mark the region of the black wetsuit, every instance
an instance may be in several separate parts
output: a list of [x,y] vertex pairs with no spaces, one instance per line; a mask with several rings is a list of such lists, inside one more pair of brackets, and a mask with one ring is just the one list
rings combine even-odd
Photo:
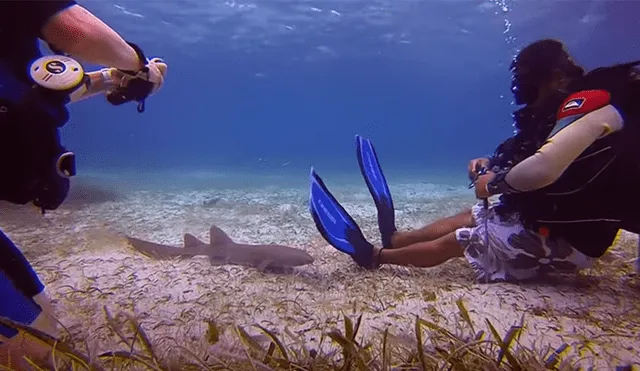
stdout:
[[[625,126],[622,130],[597,141],[584,151],[554,183],[541,189],[529,192],[502,195],[499,212],[519,212],[525,227],[537,230],[543,227],[549,230],[551,238],[563,238],[587,256],[600,257],[613,242],[619,229],[640,233],[640,157],[637,150],[640,146],[640,82],[638,73],[633,64],[596,69],[571,85],[569,93],[593,89],[607,90],[612,96],[612,103],[623,116]],[[508,169],[537,151],[555,126],[559,103],[555,102],[548,107],[537,111],[538,117],[523,116],[524,130],[501,144],[492,158],[492,170]],[[520,113],[527,113],[526,107]]]
[[[48,163],[48,150],[60,150],[56,127],[53,131],[40,123],[30,122],[28,118],[16,123],[13,116],[3,116],[0,109],[0,161],[3,161],[0,179],[0,199],[16,203],[26,203],[34,198],[35,190],[31,187],[38,182],[44,163]],[[41,29],[51,17],[60,11],[76,3],[72,0],[48,1],[22,0],[1,0],[0,5],[0,61],[6,65],[13,75],[23,81],[28,81],[28,69],[31,62],[41,56],[38,40],[41,36]],[[0,230],[0,315],[24,323],[30,323],[40,314],[40,308],[30,299],[45,288],[29,263],[20,251],[4,233]],[[0,325],[0,334],[10,338],[18,332]],[[3,102],[0,95],[0,107]]]
[[[40,199],[48,205],[42,209],[55,209],[66,196],[66,182],[56,178],[55,164],[59,156],[66,151],[60,144],[59,129],[68,119],[68,111],[62,102],[49,105],[45,108],[37,103],[42,101],[39,94],[33,93],[27,104],[7,104],[10,109],[0,113],[0,158],[3,162],[3,176],[11,180],[0,182],[0,199],[19,204],[23,204]],[[33,85],[28,76],[30,65],[33,61],[42,56],[39,46],[41,31],[48,20],[62,10],[75,4],[74,0],[50,0],[46,1],[28,0],[2,0],[0,4],[0,61],[3,69],[1,79],[15,78],[29,85]],[[16,91],[5,89],[0,96],[0,100],[10,101],[6,95]]]
[[41,30],[50,18],[62,10],[76,4],[75,0],[1,0],[0,5],[0,58],[12,65],[18,75],[26,79],[29,63],[41,56],[38,39],[42,37]]

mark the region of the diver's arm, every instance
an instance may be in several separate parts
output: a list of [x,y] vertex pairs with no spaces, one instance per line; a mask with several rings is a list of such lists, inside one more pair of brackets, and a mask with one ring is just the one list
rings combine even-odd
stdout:
[[75,4],[56,13],[45,23],[41,31],[42,38],[54,47],[72,56],[90,63],[131,71],[135,71],[143,68],[146,62],[139,59],[135,50],[117,33],[102,21],[80,5]]
[[89,83],[85,86],[76,90],[69,95],[70,102],[76,102],[90,98],[97,95],[106,93],[115,87],[117,83],[114,82],[114,77],[111,69],[105,69],[86,73],[89,78]]
[[558,116],[558,121],[561,125],[564,121],[570,122],[549,139],[534,155],[527,158],[516,165],[505,174],[497,174],[495,178],[487,184],[486,190],[491,194],[524,192],[539,189],[551,184],[556,181],[574,160],[596,140],[611,133],[623,129],[623,119],[620,113],[610,102],[610,96],[608,92],[602,91],[588,91],[574,94],[564,102]]

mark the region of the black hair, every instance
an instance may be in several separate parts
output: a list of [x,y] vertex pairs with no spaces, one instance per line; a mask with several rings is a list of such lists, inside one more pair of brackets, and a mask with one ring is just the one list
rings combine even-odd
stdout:
[[528,75],[534,76],[539,80],[545,80],[551,78],[554,70],[559,69],[569,77],[574,78],[583,76],[586,72],[584,68],[577,64],[570,56],[565,45],[560,41],[553,39],[544,39],[535,42],[522,49],[514,59],[511,65],[511,69],[522,69],[526,70]]
[[557,40],[551,39],[543,39],[529,45],[519,52],[510,65],[511,71],[513,75],[512,80],[512,91],[517,104],[530,104],[536,101],[538,94],[538,90],[541,84],[552,79],[554,70],[560,70],[571,79],[582,77],[586,72],[584,68],[580,66],[572,59],[563,43]]

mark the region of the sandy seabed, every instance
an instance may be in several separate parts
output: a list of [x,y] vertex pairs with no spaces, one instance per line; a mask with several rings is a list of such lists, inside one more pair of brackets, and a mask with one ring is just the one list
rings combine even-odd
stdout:
[[[455,332],[462,327],[456,300],[462,298],[478,329],[486,329],[486,318],[503,334],[524,316],[525,332],[519,343],[545,351],[546,346],[556,347],[565,342],[582,350],[585,363],[606,368],[639,360],[640,291],[626,273],[631,272],[635,235],[624,233],[620,244],[594,268],[577,277],[559,278],[555,281],[524,284],[476,284],[466,260],[458,259],[432,269],[387,266],[375,271],[360,270],[350,258],[331,247],[320,237],[308,212],[308,188],[263,187],[265,188],[185,191],[135,191],[124,193],[119,200],[98,203],[73,201],[43,217],[31,207],[3,207],[0,227],[18,243],[46,284],[62,323],[75,336],[89,339],[98,350],[114,350],[118,341],[107,328],[103,306],[113,313],[122,311],[136,315],[149,336],[159,348],[170,349],[177,343],[195,348],[203,345],[208,320],[214,320],[219,326],[259,324],[280,333],[286,329],[310,342],[318,341],[322,332],[342,325],[342,315],[363,314],[363,332],[365,337],[389,326],[397,341],[413,339],[415,315],[433,321]],[[296,268],[292,274],[264,273],[252,268],[236,266],[212,266],[205,257],[168,261],[157,261],[134,252],[124,239],[124,235],[180,246],[183,234],[189,232],[206,241],[211,224],[219,226],[239,243],[277,243],[305,249],[315,258],[314,264]],[[425,184],[392,184],[399,229],[416,228],[470,206],[474,199],[467,189]],[[354,217],[369,240],[379,242],[375,208],[365,186],[339,186],[328,184],[334,194]]]

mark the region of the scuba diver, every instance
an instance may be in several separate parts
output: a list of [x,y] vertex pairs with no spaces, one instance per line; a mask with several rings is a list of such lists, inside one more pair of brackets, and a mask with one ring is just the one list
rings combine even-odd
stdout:
[[[311,174],[310,210],[318,230],[331,245],[352,257],[358,265],[370,269],[386,264],[426,267],[436,266],[456,257],[466,257],[480,282],[517,281],[531,279],[550,272],[574,272],[588,267],[613,244],[620,229],[640,233],[640,217],[637,213],[640,202],[640,157],[636,156],[640,126],[640,74],[636,68],[640,61],[595,69],[588,73],[573,60],[562,43],[556,40],[546,39],[531,43],[519,53],[510,67],[513,74],[512,89],[516,104],[525,106],[514,113],[516,135],[501,143],[491,157],[470,160],[469,174],[479,202],[470,209],[413,231],[399,232],[395,225],[392,198],[373,146],[370,141],[357,136],[357,153],[361,171],[376,205],[382,246],[376,247],[366,240],[354,220],[337,201],[312,167]],[[499,200],[489,203],[487,198],[499,194]]]
[[[45,1],[0,1],[0,141],[0,156],[3,160],[3,173],[0,185],[0,201],[23,205],[31,202],[43,212],[53,210],[63,203],[69,190],[70,178],[75,175],[75,155],[61,144],[59,130],[70,119],[66,104],[103,94],[112,105],[119,105],[129,102],[137,103],[139,112],[143,112],[146,98],[156,93],[164,83],[167,66],[161,58],[147,59],[139,46],[127,41],[98,18],[73,0]],[[52,307],[44,286],[27,260],[11,239],[0,230],[0,316],[20,324],[29,325],[52,336],[57,336],[57,324]],[[34,360],[50,356],[48,348],[12,327],[0,325],[0,364],[14,368],[26,367],[24,354]],[[81,64],[70,56],[105,68],[86,74]],[[55,55],[43,55],[39,46],[40,39],[46,42]]]

